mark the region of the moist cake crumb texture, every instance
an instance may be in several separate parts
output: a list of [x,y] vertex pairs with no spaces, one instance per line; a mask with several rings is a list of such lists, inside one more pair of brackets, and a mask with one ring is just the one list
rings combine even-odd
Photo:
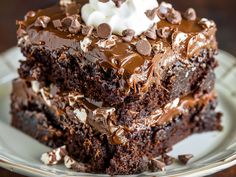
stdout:
[[[57,5],[36,11],[29,11],[25,16],[24,20],[17,21],[18,28],[17,33],[18,44],[24,57],[18,70],[19,77],[13,81],[13,90],[11,96],[11,103],[12,125],[22,131],[46,145],[54,149],[41,155],[41,161],[47,165],[54,165],[62,163],[68,168],[78,172],[99,173],[104,173],[112,175],[124,175],[141,173],[145,171],[164,171],[167,165],[173,164],[174,159],[167,154],[176,143],[195,133],[199,133],[222,130],[221,121],[221,114],[215,110],[217,105],[217,95],[214,89],[216,79],[214,71],[218,64],[214,57],[218,51],[216,37],[217,28],[214,22],[205,18],[199,18],[192,7],[181,13],[170,4],[153,0],[93,0],[85,1],[61,0]],[[193,156],[187,153],[179,156],[179,161],[186,165]]]

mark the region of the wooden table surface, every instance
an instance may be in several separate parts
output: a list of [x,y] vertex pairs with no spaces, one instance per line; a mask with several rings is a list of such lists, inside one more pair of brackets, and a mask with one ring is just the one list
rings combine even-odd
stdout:
[[[189,7],[193,7],[196,9],[199,16],[210,18],[215,20],[218,26],[218,33],[217,35],[220,48],[227,51],[236,56],[236,47],[235,43],[236,39],[236,24],[234,19],[236,15],[236,0],[180,0],[176,1],[172,0],[166,0],[173,3],[177,9],[184,10]],[[15,24],[15,19],[22,19],[24,15],[28,10],[41,8],[47,6],[56,2],[56,0],[9,0],[5,1],[1,1],[0,12],[0,52],[1,52],[11,47],[16,45],[16,41],[15,32],[16,31]],[[211,177],[236,177],[236,166],[225,170],[221,172],[210,176]],[[1,168],[0,169],[0,177],[7,177],[11,176],[18,177],[23,177],[22,175],[16,174]]]

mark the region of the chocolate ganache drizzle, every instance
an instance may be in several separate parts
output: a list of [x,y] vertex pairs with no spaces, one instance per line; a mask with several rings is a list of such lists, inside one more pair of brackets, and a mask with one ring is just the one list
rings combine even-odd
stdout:
[[[40,47],[46,50],[53,51],[59,50],[79,58],[82,66],[89,62],[94,63],[102,68],[105,72],[109,69],[113,70],[119,77],[121,81],[121,85],[127,94],[131,89],[135,92],[140,93],[145,93],[150,86],[154,84],[159,85],[162,74],[163,68],[169,67],[171,63],[178,61],[186,62],[191,58],[198,56],[203,49],[215,52],[217,51],[217,43],[215,38],[216,26],[214,22],[210,20],[197,18],[194,9],[189,9],[182,15],[169,4],[164,2],[160,4],[151,0],[146,1],[156,5],[150,10],[148,5],[139,10],[135,0],[122,1],[118,3],[107,1],[102,2],[90,1],[94,6],[98,6],[99,14],[101,9],[111,7],[116,10],[117,14],[111,13],[112,17],[126,12],[127,8],[134,8],[135,13],[143,13],[139,15],[147,21],[148,27],[145,31],[134,29],[125,29],[126,26],[130,28],[129,24],[123,26],[118,30],[117,26],[113,26],[111,21],[103,16],[99,19],[99,23],[93,25],[93,21],[96,21],[96,17],[90,18],[90,14],[81,14],[81,10],[85,9],[89,7],[88,1],[64,1],[53,7],[35,12],[33,11],[27,13],[24,21],[18,21],[19,28],[17,33],[20,46],[32,45],[34,47]],[[94,19],[86,23],[83,19]],[[130,18],[127,23],[134,18],[130,13]],[[144,0],[139,0],[141,4]]]

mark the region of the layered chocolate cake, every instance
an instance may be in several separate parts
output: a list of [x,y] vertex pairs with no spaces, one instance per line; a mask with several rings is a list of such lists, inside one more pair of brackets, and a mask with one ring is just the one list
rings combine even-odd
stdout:
[[[159,3],[155,0],[97,0],[83,1],[61,0],[59,4],[46,9],[28,12],[24,20],[16,22],[19,27],[17,32],[18,44],[26,59],[22,61],[18,71],[20,77],[13,81],[13,86],[11,110],[12,114],[12,125],[50,147],[59,148],[61,156],[68,168],[83,172],[118,174],[133,174],[155,169],[152,164],[159,164],[159,169],[163,170],[159,163],[154,163],[153,159],[170,151],[173,145],[194,133],[217,130],[221,130],[221,114],[215,111],[217,104],[217,97],[214,90],[215,78],[214,70],[217,66],[217,62],[214,57],[218,50],[215,36],[216,26],[214,22],[205,18],[197,18],[196,13],[192,7],[182,14],[167,3]],[[45,164],[56,164],[55,159],[48,154],[41,157]]]

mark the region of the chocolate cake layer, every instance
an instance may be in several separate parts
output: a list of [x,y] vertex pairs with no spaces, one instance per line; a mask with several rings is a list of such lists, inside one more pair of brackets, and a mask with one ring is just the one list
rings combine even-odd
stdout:
[[[88,112],[87,119],[81,119],[85,112],[80,109],[80,114],[76,116],[72,116],[70,111],[65,112],[57,108],[58,106],[51,100],[45,99],[47,94],[36,94],[31,88],[30,84],[27,85],[25,81],[17,80],[14,83],[14,91],[12,95],[12,114],[13,116],[12,125],[27,133],[41,142],[53,147],[57,146],[66,145],[70,156],[81,162],[85,163],[90,167],[90,171],[95,173],[97,172],[113,174],[129,174],[138,173],[147,170],[149,160],[165,152],[169,149],[176,143],[193,133],[221,129],[220,120],[221,114],[215,112],[216,102],[214,94],[209,94],[195,99],[191,96],[180,99],[176,108],[177,100],[175,104],[166,105],[167,112],[160,117],[158,117],[159,123],[151,125],[145,126],[144,122],[140,124],[145,127],[143,128],[136,123],[136,127],[132,129],[127,126],[126,129],[118,129],[113,137],[109,137],[104,126],[101,132],[99,126],[103,125],[108,122],[105,116],[105,112],[94,111],[99,114],[90,117]],[[153,118],[149,118],[144,121],[148,124],[148,120],[155,120],[154,116]],[[62,101],[58,101],[57,104],[67,104]],[[163,118],[165,117],[173,117],[170,119]],[[25,88],[20,89],[20,85]],[[89,119],[95,120],[93,123]],[[165,120],[163,123],[159,120]],[[72,106],[76,107],[76,103]],[[108,117],[112,115],[108,113]],[[100,122],[95,121],[99,119]]]
[[[23,53],[26,57],[27,61],[22,62],[19,72],[21,77],[30,80],[37,80],[46,84],[53,82],[63,89],[72,91],[76,90],[83,93],[84,95],[97,101],[103,101],[110,105],[114,105],[126,102],[132,102],[139,99],[147,103],[151,94],[154,102],[162,106],[178,97],[184,96],[198,89],[201,84],[202,79],[208,76],[215,66],[215,62],[213,56],[217,50],[217,44],[215,38],[216,27],[213,21],[205,19],[188,20],[182,19],[180,24],[173,24],[167,20],[162,18],[155,27],[154,34],[158,36],[154,38],[144,34],[135,37],[130,41],[124,40],[124,37],[112,34],[106,39],[101,39],[95,29],[90,29],[90,33],[85,33],[86,29],[88,28],[80,18],[80,4],[73,3],[68,7],[56,6],[36,12],[32,12],[27,14],[24,21],[19,21],[18,41]],[[70,27],[62,25],[68,18],[74,22],[79,23],[81,28],[74,34]],[[151,50],[147,55],[144,49]],[[77,15],[75,19],[73,15]]]

